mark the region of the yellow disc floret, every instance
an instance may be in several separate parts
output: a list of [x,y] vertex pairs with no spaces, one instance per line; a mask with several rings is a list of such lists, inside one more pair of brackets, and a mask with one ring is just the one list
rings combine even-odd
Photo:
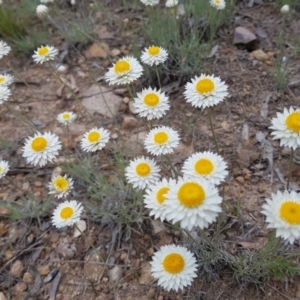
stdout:
[[214,166],[211,160],[205,158],[201,158],[196,162],[194,167],[196,172],[201,175],[207,175],[211,174],[214,169]]
[[159,54],[160,52],[160,48],[156,46],[151,46],[150,48],[149,46],[148,53],[149,54],[153,56],[155,56]]
[[128,61],[124,60],[121,60],[117,62],[114,67],[114,71],[117,73],[121,73],[130,71],[130,63]]
[[5,81],[5,77],[4,76],[0,76],[0,84],[4,83]]
[[72,217],[74,213],[74,211],[72,207],[65,207],[61,210],[60,215],[61,218],[66,220]]
[[63,119],[65,120],[69,120],[70,118],[70,114],[68,113],[64,113],[62,116]]
[[160,188],[157,193],[156,195],[157,201],[161,204],[168,198],[165,196],[168,191],[169,191],[169,187],[162,187],[164,188]]
[[283,219],[283,220],[291,225],[299,225],[300,223],[300,204],[294,201],[290,200],[288,200],[282,204],[279,211],[281,219]]
[[140,176],[144,177],[149,175],[151,171],[151,169],[149,165],[150,164],[144,163],[139,163],[136,167],[136,173]]
[[87,137],[87,138],[90,143],[94,143],[100,140],[101,136],[99,132],[95,131],[90,132]]
[[177,274],[181,272],[184,268],[185,264],[184,258],[180,254],[176,253],[170,253],[164,258],[163,262],[163,266],[166,272],[173,274]]
[[152,107],[156,107],[159,102],[159,96],[157,94],[153,93],[148,93],[150,94],[145,95],[144,99],[144,103],[149,106]]
[[56,190],[60,191],[64,191],[68,189],[69,186],[68,181],[65,177],[59,176],[53,181],[53,184]]
[[181,204],[189,208],[193,208],[198,206],[202,204],[205,199],[205,192],[202,186],[199,184],[195,182],[187,182],[183,184],[182,185],[178,192],[178,198]]
[[285,121],[287,128],[296,133],[300,132],[300,112],[298,111],[294,111],[296,112],[293,112],[287,117]]
[[40,56],[44,56],[48,54],[49,53],[49,49],[46,47],[42,47],[38,49],[38,53]]
[[201,94],[205,94],[210,93],[215,90],[215,85],[213,81],[211,79],[207,78],[203,78],[198,81],[196,85],[196,90]]
[[165,132],[157,132],[154,136],[154,141],[155,143],[160,145],[164,144],[168,141],[169,137],[167,133]]
[[33,140],[31,144],[31,147],[34,151],[39,152],[44,151],[48,144],[48,142],[46,138],[41,136],[42,137],[37,137],[34,139]]

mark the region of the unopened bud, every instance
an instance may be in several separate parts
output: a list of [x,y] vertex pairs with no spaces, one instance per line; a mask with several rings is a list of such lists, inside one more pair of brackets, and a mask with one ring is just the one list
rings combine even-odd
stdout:
[[288,14],[289,12],[289,5],[286,5],[282,6],[282,8],[280,10],[282,14]]

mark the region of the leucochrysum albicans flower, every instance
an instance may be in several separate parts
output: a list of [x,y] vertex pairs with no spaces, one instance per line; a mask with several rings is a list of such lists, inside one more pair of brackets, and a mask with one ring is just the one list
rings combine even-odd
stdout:
[[267,203],[262,206],[263,209],[262,212],[266,217],[266,221],[268,224],[268,228],[272,228],[276,229],[276,236],[281,237],[285,240],[292,244],[295,240],[300,238],[300,194],[298,194],[294,191],[289,192],[286,190],[283,192],[278,191],[277,194],[272,194],[271,199],[266,199]]
[[164,178],[160,181],[158,181],[147,188],[144,195],[144,199],[145,207],[150,210],[149,214],[150,216],[154,216],[155,219],[159,219],[162,221],[166,220],[165,219],[165,209],[167,201],[167,196],[166,196],[169,191],[170,187],[170,184],[174,184],[177,182],[173,179],[168,180]]
[[178,4],[178,0],[167,0],[165,4],[166,7],[173,7],[177,5]]
[[66,201],[58,205],[58,207],[54,210],[52,218],[52,223],[55,227],[60,228],[66,226],[70,226],[74,224],[80,220],[80,216],[82,212],[83,208],[80,203],[74,200],[70,200],[72,201]]
[[9,47],[7,43],[1,40],[0,41],[0,59],[4,56],[8,54],[11,50],[11,48],[10,45]]
[[43,4],[39,4],[41,5],[38,5],[36,9],[36,13],[38,17],[38,18],[42,19],[46,16],[47,16],[49,12],[49,8],[45,5]]
[[76,119],[77,115],[71,112],[64,112],[57,115],[57,121],[62,124],[66,125],[71,123]]
[[105,147],[109,140],[109,131],[103,128],[94,128],[92,129],[86,133],[84,135],[81,141],[81,147],[84,151],[89,152],[94,152],[98,150],[100,150]]
[[280,145],[286,146],[295,149],[300,146],[300,109],[293,109],[291,106],[288,110],[286,107],[282,113],[277,112],[277,117],[271,120],[272,125],[269,129],[275,130],[270,134],[273,135],[273,139],[280,139]]
[[211,223],[215,221],[218,214],[221,210],[220,204],[223,199],[219,196],[217,188],[211,183],[204,179],[200,178],[195,179],[189,178],[179,178],[177,183],[173,185],[170,185],[170,190],[166,196],[168,199],[168,204],[166,207],[166,218],[174,223],[179,222],[181,227],[190,230],[194,227],[198,227],[202,229],[206,228]]
[[176,245],[168,245],[166,246],[162,246],[158,252],[154,253],[152,262],[150,262],[151,266],[151,272],[154,278],[158,279],[158,285],[163,287],[168,291],[173,290],[178,291],[178,290],[190,285],[195,277],[197,276],[196,272],[198,265],[195,257],[189,250],[182,246]]
[[6,86],[4,85],[0,85],[0,104],[3,104],[3,102],[7,101],[11,94],[11,93],[10,89]]
[[141,57],[142,62],[146,64],[151,66],[156,65],[163,63],[167,60],[168,54],[166,50],[164,48],[156,46],[152,46],[143,50]]
[[155,161],[152,159],[143,156],[130,161],[129,167],[126,167],[125,171],[125,175],[128,182],[132,184],[134,188],[140,189],[144,189],[154,184],[159,180],[160,176],[159,174],[160,170]]
[[170,107],[168,98],[164,93],[159,90],[158,90],[150,88],[146,89],[143,89],[142,92],[138,93],[136,98],[134,98],[134,107],[136,111],[136,113],[138,113],[140,117],[145,117],[149,120],[156,119],[158,119],[162,117],[166,114],[166,112]]
[[162,126],[163,127],[158,127],[151,130],[147,136],[144,142],[145,147],[148,152],[156,156],[171,153],[175,150],[173,149],[178,146],[179,142],[179,134],[171,128],[170,127]]
[[0,86],[7,86],[13,83],[14,79],[14,77],[8,74],[0,74]]
[[58,155],[58,151],[62,148],[61,143],[56,135],[49,132],[42,134],[37,131],[34,136],[26,139],[24,147],[22,148],[23,152],[23,157],[25,157],[28,163],[35,165],[43,166],[47,164],[47,162],[51,162]]
[[204,178],[213,184],[217,185],[224,181],[224,180],[228,174],[227,167],[226,163],[220,155],[208,151],[195,153],[184,162],[183,166],[182,171],[184,175],[193,178]]
[[58,53],[58,50],[52,46],[49,46],[45,45],[47,46],[42,46],[40,47],[35,51],[34,52],[33,58],[35,63],[39,63],[42,64],[45,62],[53,60]]
[[210,0],[210,2],[211,6],[212,6],[218,10],[222,10],[224,9],[226,5],[225,0]]
[[141,2],[147,6],[153,6],[158,4],[159,2],[159,0],[140,0]]
[[186,101],[195,107],[202,108],[210,107],[215,105],[224,100],[224,99],[228,94],[227,89],[227,85],[221,81],[219,77],[212,76],[201,74],[201,76],[193,78],[191,82],[186,84],[184,94]]
[[127,56],[120,59],[111,67],[105,75],[105,80],[109,82],[110,86],[112,84],[128,84],[134,81],[139,78],[142,74],[143,72],[143,68],[136,58],[135,58],[131,56]]
[[73,180],[66,175],[65,176],[57,175],[59,176],[54,176],[51,181],[48,185],[49,190],[49,194],[53,194],[55,197],[60,198],[67,196],[70,192],[73,187]]
[[4,177],[6,175],[9,170],[9,165],[7,161],[3,160],[1,160],[0,163],[0,178]]

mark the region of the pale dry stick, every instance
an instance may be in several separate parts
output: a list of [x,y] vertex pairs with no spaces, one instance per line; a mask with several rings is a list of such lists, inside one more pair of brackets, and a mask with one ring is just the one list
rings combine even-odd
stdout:
[[287,190],[289,190],[291,175],[292,168],[293,164],[294,154],[294,150],[295,149],[291,148],[291,152],[289,166],[288,180],[287,183]]
[[207,112],[209,120],[210,125],[214,140],[215,145],[217,149],[217,153],[219,154],[219,149],[217,141],[214,130],[211,116],[210,109],[209,107],[205,108],[207,109]]
[[84,107],[80,101],[80,100],[71,87],[63,81],[59,75],[58,75],[53,67],[49,61],[48,60],[48,64],[53,74],[63,85],[67,87],[67,88],[71,93],[75,99],[84,109],[92,121],[93,119],[93,118],[91,114],[89,112],[86,107]]

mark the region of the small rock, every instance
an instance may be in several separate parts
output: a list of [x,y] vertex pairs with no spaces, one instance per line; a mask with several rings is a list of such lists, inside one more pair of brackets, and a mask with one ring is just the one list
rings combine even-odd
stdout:
[[10,270],[10,274],[15,277],[21,277],[22,271],[23,273],[24,268],[23,264],[21,260],[16,260],[12,265]]
[[139,281],[140,284],[147,285],[152,284],[156,279],[152,276],[151,271],[151,266],[149,262],[147,262],[143,264],[141,268],[141,274],[138,281]]
[[23,276],[23,281],[28,284],[33,284],[35,280],[34,274],[33,276],[31,273],[27,272],[25,272]]
[[35,181],[34,184],[34,186],[39,187],[40,187],[44,184],[40,181]]
[[153,288],[150,288],[148,292],[147,293],[147,299],[154,299],[156,292],[157,291]]
[[87,59],[92,58],[106,58],[109,52],[109,46],[105,43],[93,43],[84,53],[84,54]]
[[147,250],[147,254],[151,257],[154,253],[154,249],[151,247]]
[[39,273],[41,276],[45,276],[49,274],[50,270],[50,269],[49,265],[46,265],[38,267],[38,269],[37,269]]
[[109,275],[110,281],[114,283],[118,283],[122,277],[122,273],[123,273],[121,266],[115,266],[113,269],[109,270]]
[[124,97],[123,100],[124,103],[128,104],[130,100],[130,98],[128,97]]
[[123,252],[120,256],[120,260],[123,261],[127,260],[128,256],[129,255],[125,252]]
[[257,50],[251,52],[250,55],[252,57],[260,61],[264,61],[264,62],[269,60],[270,59],[268,55],[262,50],[261,49],[257,49]]
[[93,283],[98,282],[99,279],[100,281],[100,277],[104,275],[106,272],[106,268],[104,265],[92,264],[88,262],[101,262],[101,259],[96,252],[93,251],[85,256],[84,260],[85,260],[84,268],[84,272],[87,280],[93,282]]
[[128,104],[129,105],[129,109],[132,114],[137,114],[136,110],[134,106],[134,103],[131,99]]
[[164,225],[164,223],[163,223],[159,220],[151,220],[151,224],[153,228],[153,234],[155,235],[166,229]]
[[117,56],[121,54],[121,51],[119,49],[115,48],[111,50],[112,57],[113,56]]
[[15,295],[19,294],[27,290],[27,284],[23,282],[19,282],[13,287],[13,291]]
[[236,179],[236,181],[242,184],[246,183],[245,182],[245,181],[244,177],[240,176],[239,175]]
[[236,27],[234,33],[234,35],[233,44],[238,45],[236,44],[241,44],[245,46],[249,49],[254,49],[256,44],[257,38],[255,34],[249,30],[243,27]]
[[122,124],[121,125],[121,129],[128,129],[133,128],[137,125],[138,121],[135,117],[126,115],[123,118]]
[[7,298],[2,291],[1,293],[0,291],[0,300],[7,300]]
[[59,245],[57,246],[56,251],[57,253],[62,255],[63,257],[72,258],[74,256],[76,249],[74,245],[72,246],[69,245],[67,241],[63,240],[64,241],[60,241]]
[[74,231],[73,238],[79,237],[81,234],[81,233],[85,231],[87,226],[86,227],[86,222],[83,220],[78,220],[80,221],[76,222],[76,225]]

